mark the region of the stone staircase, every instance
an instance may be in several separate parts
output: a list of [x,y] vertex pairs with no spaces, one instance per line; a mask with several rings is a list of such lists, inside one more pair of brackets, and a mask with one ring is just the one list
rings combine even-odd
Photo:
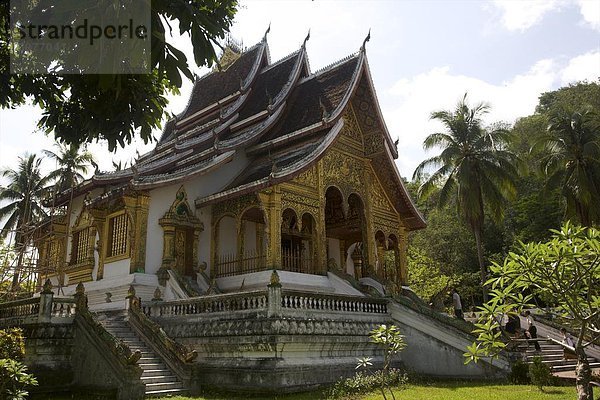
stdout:
[[[551,366],[553,372],[575,371],[577,363],[577,359],[564,359],[563,347],[551,340],[539,338],[541,352],[536,352],[533,343],[528,344],[524,341],[520,341],[518,348],[524,355],[527,363],[533,363],[533,358],[537,356],[542,358],[542,362]],[[588,356],[588,361],[590,365],[590,368],[600,368],[600,360]]]
[[107,331],[124,342],[133,351],[139,350],[143,355],[138,362],[143,371],[141,378],[146,387],[145,396],[163,396],[176,395],[187,392],[183,385],[175,375],[165,364],[161,358],[136,334],[127,321],[125,312],[121,311],[117,312],[106,312],[98,313],[98,319]]

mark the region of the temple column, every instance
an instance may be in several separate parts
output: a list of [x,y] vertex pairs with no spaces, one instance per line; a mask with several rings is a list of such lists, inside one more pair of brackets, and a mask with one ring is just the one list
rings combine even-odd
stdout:
[[398,267],[397,282],[400,287],[403,285],[408,285],[408,270],[407,263],[408,241],[408,232],[402,227],[399,232],[399,240],[397,252],[396,262]]
[[141,193],[134,197],[128,196],[124,197],[126,211],[131,218],[132,222],[130,238],[130,272],[144,272],[145,268],[145,259],[147,222],[150,197]]
[[259,199],[264,208],[266,215],[266,219],[265,236],[267,240],[266,265],[268,269],[279,269],[282,267],[281,248],[281,225],[282,221],[281,198],[281,192],[279,186],[274,186],[267,191],[258,194]]
[[175,232],[176,230],[174,225],[163,225],[163,251],[162,268],[168,269],[172,266],[175,261]]

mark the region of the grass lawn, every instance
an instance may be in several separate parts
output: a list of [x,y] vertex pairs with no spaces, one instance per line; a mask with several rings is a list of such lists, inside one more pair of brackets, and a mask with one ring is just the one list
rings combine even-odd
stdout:
[[[576,399],[576,392],[574,387],[553,387],[545,388],[545,392],[541,392],[532,385],[508,385],[477,382],[437,382],[428,384],[424,383],[410,384],[404,389],[395,390],[396,400],[406,399],[413,400],[565,400]],[[202,397],[185,397],[181,396],[164,398],[158,400],[241,400],[245,399],[262,400],[317,400],[323,398],[319,391],[299,394],[264,396],[255,396],[241,395],[237,397],[230,395],[210,395]],[[363,400],[382,400],[382,395],[378,391],[355,399]]]

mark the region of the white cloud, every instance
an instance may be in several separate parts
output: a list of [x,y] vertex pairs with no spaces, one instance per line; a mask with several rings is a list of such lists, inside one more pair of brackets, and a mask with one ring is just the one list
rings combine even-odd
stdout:
[[598,64],[600,56],[599,52],[590,52],[572,59],[565,63],[560,63],[555,60],[546,59],[538,61],[525,72],[499,85],[495,85],[477,78],[452,73],[449,67],[438,67],[408,79],[399,80],[389,90],[389,94],[396,98],[392,105],[383,110],[392,137],[400,137],[398,167],[403,176],[411,177],[412,173],[419,162],[435,153],[425,154],[422,148],[422,142],[427,135],[443,129],[440,123],[429,119],[430,112],[437,110],[453,109],[459,99],[467,92],[470,104],[486,101],[491,105],[491,110],[484,120],[485,124],[500,121],[512,123],[518,118],[532,114],[538,102],[538,98],[541,93],[555,89],[557,85],[585,79],[594,80],[598,74]]
[[575,81],[588,80],[592,81],[600,78],[600,50],[596,50],[576,57],[570,60],[567,66],[561,71],[561,81],[564,86]]
[[511,31],[524,31],[541,21],[544,15],[549,12],[560,9],[566,2],[563,0],[529,0],[525,1],[509,0],[494,0],[493,3],[502,13],[502,21],[504,26]]
[[585,23],[594,29],[600,31],[600,2],[597,0],[577,0],[580,8],[580,12]]

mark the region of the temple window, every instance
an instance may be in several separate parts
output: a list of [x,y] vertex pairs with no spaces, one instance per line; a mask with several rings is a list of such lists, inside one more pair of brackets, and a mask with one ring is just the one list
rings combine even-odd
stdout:
[[72,242],[71,259],[70,264],[79,264],[83,263],[87,260],[88,256],[88,252],[90,241],[89,228],[84,228],[73,233]]
[[126,258],[128,255],[128,234],[129,227],[127,215],[123,210],[108,217],[107,255],[107,259],[119,257]]

